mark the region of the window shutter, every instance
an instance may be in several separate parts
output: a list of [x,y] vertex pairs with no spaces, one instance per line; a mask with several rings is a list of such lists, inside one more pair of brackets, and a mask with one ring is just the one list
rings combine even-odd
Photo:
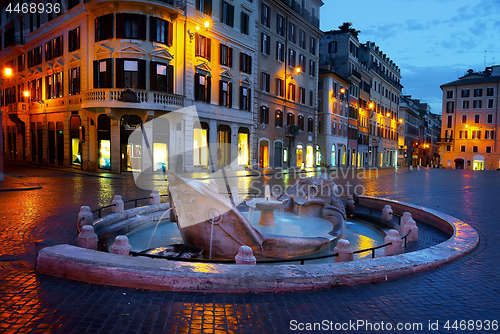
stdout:
[[157,34],[156,36],[157,28],[157,19],[153,17],[150,17],[150,34],[149,41],[157,41]]
[[223,49],[224,48],[223,44],[218,45],[220,46],[219,48],[220,60],[220,64],[224,64]]
[[[124,59],[122,58],[117,58],[116,61],[116,88],[124,88],[123,78],[124,74],[123,72],[124,70]],[[108,67],[107,66],[106,70],[108,71]]]
[[252,74],[252,58],[251,56],[247,56],[247,60],[246,58],[247,64],[247,72],[248,74]]
[[61,35],[60,38],[59,48],[59,52],[58,55],[61,56],[63,55],[63,35]]
[[229,64],[228,64],[231,69],[233,65],[233,48],[229,47],[228,49],[229,59]]
[[200,99],[200,87],[199,83],[200,79],[200,75],[199,73],[195,73],[195,101],[199,101]]
[[266,108],[265,111],[265,124],[269,124],[269,108]]
[[269,56],[270,52],[270,38],[271,37],[267,38],[266,43],[266,51]]
[[99,41],[99,33],[98,26],[99,26],[98,24],[99,18],[96,18],[95,21],[95,42]]
[[241,51],[240,53],[240,71],[243,72],[245,61],[244,55]]
[[279,57],[279,41],[277,41],[276,44],[276,58],[278,61]]
[[[157,75],[156,69],[157,65],[156,62],[151,61],[150,64],[150,90],[156,91],[157,90],[158,90],[156,86],[157,85],[156,81]],[[140,76],[140,73],[139,74]]]
[[173,94],[174,92],[174,68],[172,65],[168,65],[167,68],[167,93]]
[[243,100],[243,89],[244,89],[241,85],[240,87],[239,101],[240,103],[240,110],[243,110],[244,109]]
[[139,39],[142,40],[146,40],[146,30],[147,26],[146,21],[146,15],[139,15]]
[[[125,15],[121,13],[117,13],[116,16],[116,38],[122,38],[123,36],[123,15]],[[106,24],[106,29],[107,27],[107,22]]]
[[265,14],[264,16],[265,10],[265,5],[263,2],[261,5],[261,22],[262,24],[266,24],[265,19]]
[[232,99],[233,85],[234,84],[230,83],[228,85],[228,107],[231,108],[232,108]]
[[198,56],[200,55],[199,44],[199,34],[195,34],[195,55]]
[[206,78],[206,97],[205,101],[210,104],[211,102],[211,78],[212,77],[208,76]]
[[[113,79],[113,72],[112,59],[110,58],[105,60],[106,62],[106,73],[105,71],[106,79],[106,88],[112,88],[113,86],[112,77]],[[123,69],[123,61],[122,63],[122,71]],[[122,76],[123,78],[123,74],[122,72]]]
[[269,92],[270,92],[270,76],[271,75],[267,74],[266,87],[266,91]]
[[168,22],[168,32],[167,30],[168,36],[167,45],[170,46],[173,44],[173,24],[172,22]]
[[262,31],[261,36],[261,52],[264,53],[264,34]]
[[139,83],[138,88],[141,89],[146,89],[146,60],[138,60],[138,71]]
[[221,106],[225,105],[225,101],[223,101],[223,82],[221,79],[219,82],[219,105]]
[[231,5],[227,7],[229,7],[229,26],[234,27],[234,7],[235,6]]
[[201,4],[200,5],[201,0],[196,0],[196,9],[199,10],[200,10]]
[[[105,24],[106,34],[105,39],[112,39],[113,37],[113,31],[114,27],[113,22],[114,24],[113,14],[109,14],[105,16]],[[121,25],[120,24],[119,29],[116,30],[121,32],[119,33],[122,33],[123,30]]]
[[77,67],[76,74],[76,78],[75,82],[76,80],[75,86],[76,94],[79,94],[80,92],[80,67]]
[[207,57],[208,60],[212,59],[211,58],[211,39],[209,38],[207,38],[206,49],[207,47],[206,53],[205,53]]
[[98,79],[99,73],[99,60],[98,62],[97,60],[93,62],[94,68],[93,73],[94,89],[99,88],[99,83]]
[[206,6],[205,10],[205,14],[209,15],[207,16],[212,16],[212,0],[205,0],[205,6]]

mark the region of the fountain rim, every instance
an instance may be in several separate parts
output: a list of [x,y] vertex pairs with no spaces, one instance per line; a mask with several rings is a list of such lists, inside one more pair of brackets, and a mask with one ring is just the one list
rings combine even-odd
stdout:
[[207,264],[128,257],[85,249],[69,245],[58,245],[42,249],[38,255],[36,270],[40,273],[90,283],[162,291],[177,291],[225,293],[273,292],[302,291],[320,289],[327,289],[339,286],[350,286],[396,278],[432,269],[453,261],[470,253],[476,248],[479,242],[479,235],[473,228],[454,217],[438,211],[409,203],[380,198],[359,196],[359,204],[378,209],[388,204],[392,206],[394,211],[410,211],[415,218],[426,222],[452,234],[451,238],[444,242],[426,249],[394,256],[351,262],[319,264],[260,266],[256,271],[254,266],[229,264]]

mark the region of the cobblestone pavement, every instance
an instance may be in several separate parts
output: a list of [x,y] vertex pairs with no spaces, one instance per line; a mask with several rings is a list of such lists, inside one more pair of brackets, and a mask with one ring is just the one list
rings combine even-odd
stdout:
[[[463,220],[478,230],[481,240],[478,249],[466,257],[437,269],[388,281],[347,288],[295,293],[261,294],[205,294],[156,292],[92,285],[35,274],[33,270],[35,241],[44,240],[76,244],[75,217],[81,205],[88,205],[92,208],[109,204],[115,194],[121,194],[124,199],[149,196],[149,191],[137,189],[131,177],[105,178],[5,163],[5,175],[27,184],[37,184],[43,188],[37,190],[0,192],[0,333],[278,333],[292,332],[299,324],[326,321],[324,325],[332,326],[365,321],[365,325],[354,331],[352,326],[334,332],[379,332],[382,320],[385,330],[390,323],[395,333],[397,323],[407,324],[407,333],[442,332],[460,332],[460,322],[456,323],[458,330],[443,327],[448,320],[450,327],[455,320],[480,320],[484,330],[487,320],[500,320],[499,291],[500,263],[497,259],[500,249],[500,236],[497,192],[500,187],[500,172],[432,169],[409,172],[405,170],[382,170],[362,180],[353,174],[336,180],[340,185],[357,184],[364,186],[367,195],[385,197],[413,203],[442,211]],[[287,185],[295,182],[295,177],[291,174],[280,179],[263,176],[257,179],[240,177],[238,187],[241,193],[250,192],[251,182]],[[429,331],[429,320],[433,324],[438,321],[438,331]],[[330,332],[324,327],[316,331],[309,330],[299,331],[313,333]],[[472,332],[481,332],[478,327],[466,327]]]

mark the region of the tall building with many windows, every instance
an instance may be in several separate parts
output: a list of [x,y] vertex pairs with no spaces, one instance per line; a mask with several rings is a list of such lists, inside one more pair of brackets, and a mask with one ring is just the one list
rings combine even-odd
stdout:
[[317,118],[317,100],[319,41],[322,35],[319,26],[320,7],[324,4],[321,0],[259,0],[258,7],[257,26],[254,37],[257,42],[257,84],[255,90],[256,126],[256,146],[257,168],[313,167],[317,165],[325,148],[316,146]]
[[[104,171],[121,172],[153,166],[153,171],[162,171],[166,168],[177,171],[208,170],[222,166],[234,170],[250,166],[252,158],[252,129],[254,120],[252,98],[255,80],[255,25],[256,3],[248,0],[229,1],[191,0],[139,1],[129,2],[69,0],[43,3],[44,11],[38,2],[27,2],[30,13],[15,12],[15,8],[3,7],[0,14],[3,48],[0,52],[0,66],[13,72],[9,77],[2,73],[1,83],[5,158],[26,162]],[[187,116],[165,120],[162,116],[188,106],[196,106],[199,118]],[[130,134],[139,128],[146,138],[153,138],[153,142],[146,144],[144,140],[129,142]],[[54,6],[51,13],[46,9],[50,5]]]
[[444,84],[440,86],[443,92],[442,119],[440,145],[441,164],[446,168],[482,170],[487,169],[500,169],[500,151],[497,135],[499,128],[498,115],[499,111],[500,65],[496,66],[488,67],[482,72],[475,72],[471,70],[457,80]]

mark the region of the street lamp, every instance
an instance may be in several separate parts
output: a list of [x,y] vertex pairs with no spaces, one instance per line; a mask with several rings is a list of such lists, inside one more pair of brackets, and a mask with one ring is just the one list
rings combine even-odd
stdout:
[[11,77],[13,75],[13,71],[12,68],[6,67],[4,70],[4,75],[7,77]]

